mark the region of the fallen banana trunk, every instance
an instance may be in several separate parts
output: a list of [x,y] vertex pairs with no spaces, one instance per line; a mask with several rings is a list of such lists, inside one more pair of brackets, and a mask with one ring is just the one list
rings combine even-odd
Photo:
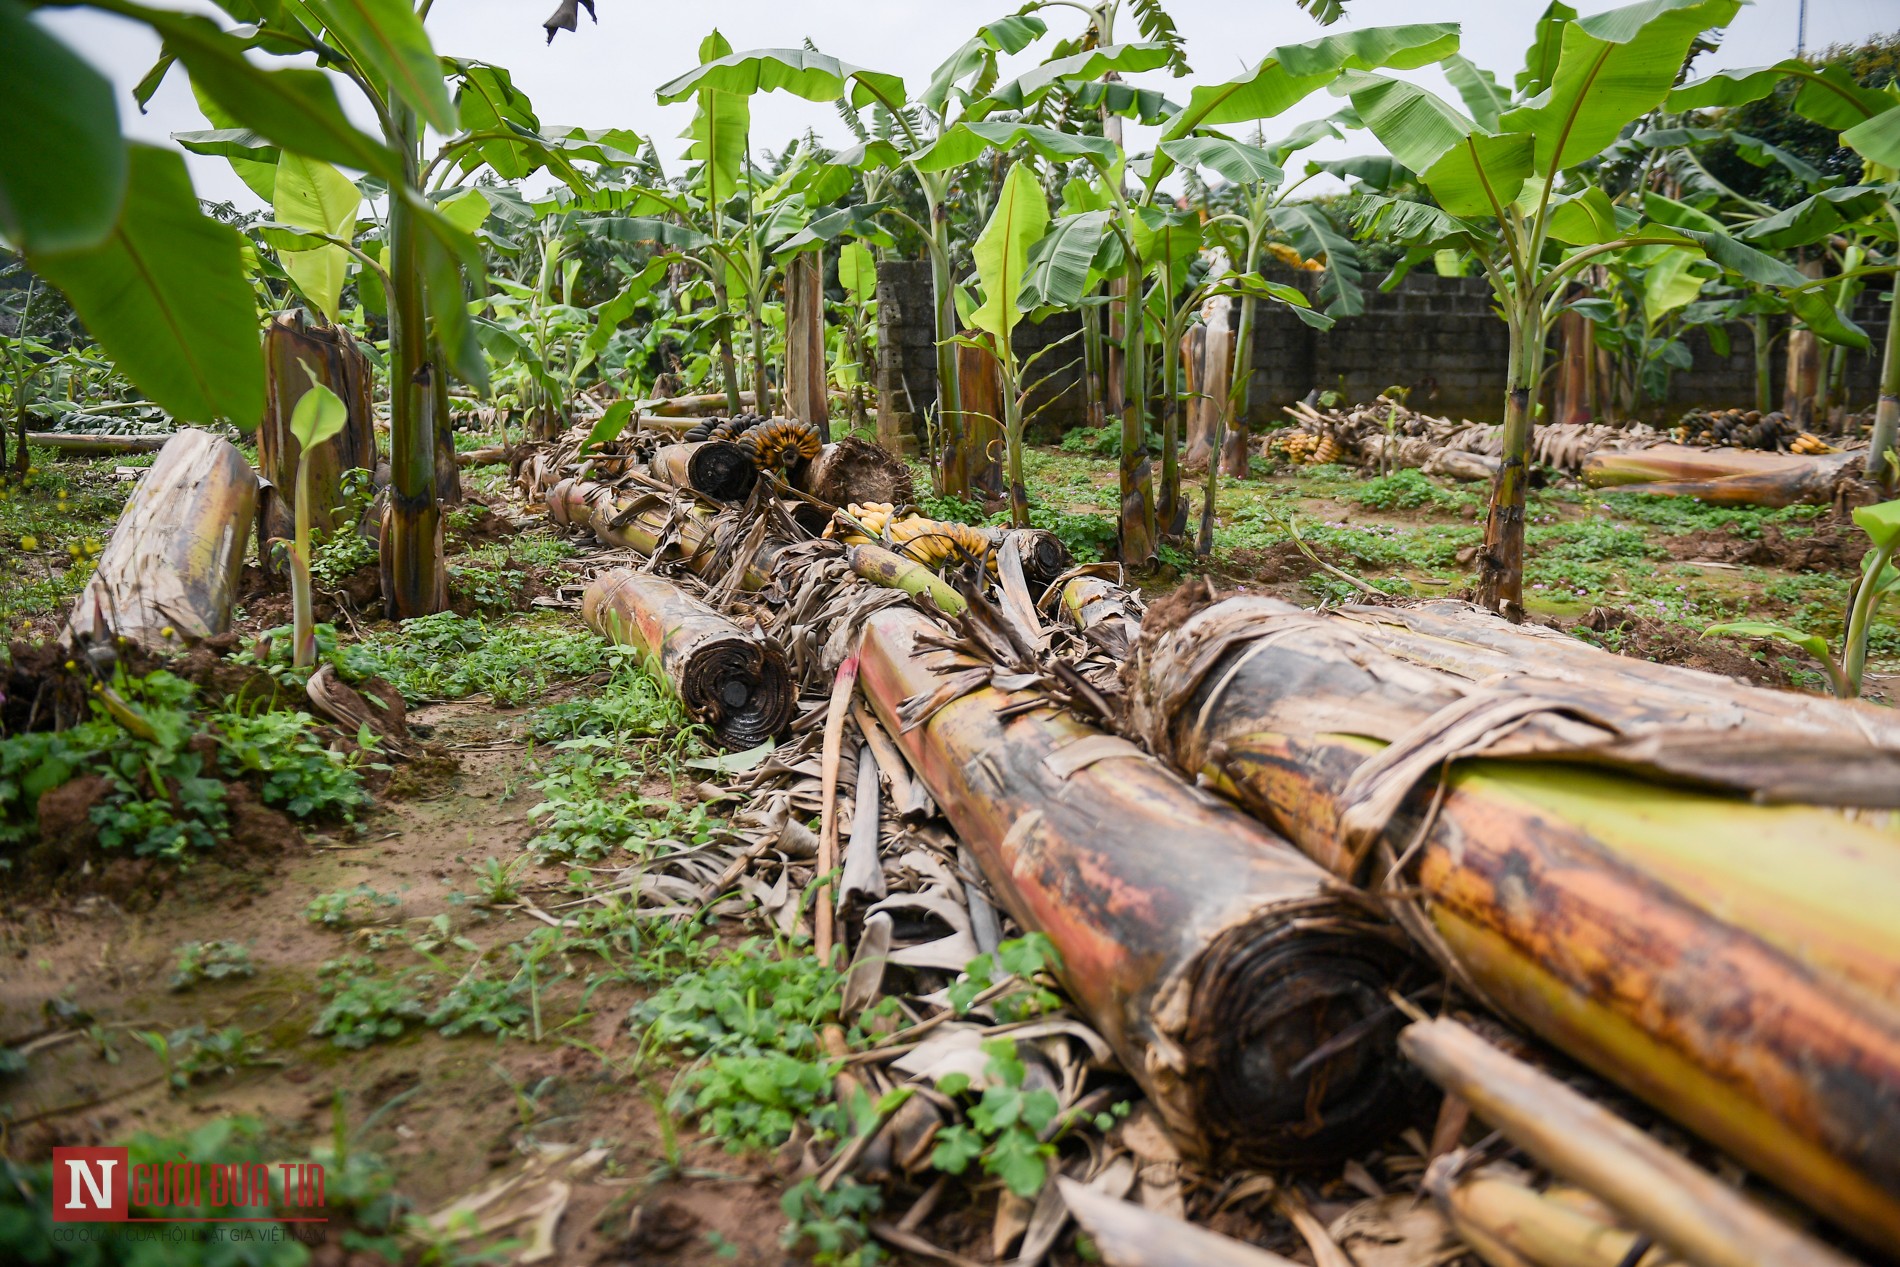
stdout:
[[[1641,1230],[1700,1267],[1851,1267],[1849,1259],[1781,1222],[1725,1184],[1561,1082],[1505,1054],[1462,1025],[1443,1019],[1417,1022],[1400,1035],[1400,1050],[1449,1093],[1462,1098],[1479,1115],[1539,1162],[1602,1200]],[[1633,1236],[1622,1236],[1623,1258],[1600,1257],[1611,1266],[1627,1260]],[[1558,1261],[1550,1255],[1533,1257],[1539,1264]],[[1564,1262],[1595,1261],[1579,1255]],[[1467,1193],[1466,1207],[1480,1204]],[[1552,1237],[1553,1248],[1566,1238]]]
[[159,451],[171,439],[171,435],[120,435],[50,432],[26,432],[26,442],[31,446],[48,448],[62,452],[83,455],[134,454]]
[[1264,598],[1237,597],[1171,620],[1151,611],[1126,674],[1132,729],[1168,763],[1217,787],[1335,873],[1388,890],[1394,915],[1472,992],[1874,1243],[1900,1243],[1900,841],[1892,816],[1836,808],[1893,809],[1900,798],[1900,727],[1883,710],[1752,688],[1712,675],[1614,656],[1552,631],[1512,626],[1458,603],[1312,613]]
[[867,620],[860,650],[861,690],[979,863],[995,895],[1024,928],[1047,934],[1062,957],[1062,975],[1074,1000],[1155,1102],[1179,1145],[1201,1156],[1250,1164],[1316,1163],[1343,1157],[1383,1137],[1406,1115],[1411,1089],[1389,1046],[1397,1021],[1385,998],[1409,966],[1394,930],[1369,913],[1362,900],[1258,824],[1190,788],[1132,746],[1023,695],[980,686],[917,718],[918,700],[972,686],[969,676],[989,673],[923,641],[944,631],[919,613],[890,607]]
[[1731,448],[1696,448],[1674,445],[1658,445],[1634,451],[1594,451],[1583,461],[1582,479],[1591,486],[1662,495],[1693,497],[1722,504],[1752,504],[1778,508],[1803,502],[1827,502],[1841,479],[1857,473],[1865,454],[1841,453],[1818,455],[1783,454]]
[[187,429],[172,436],[129,498],[92,577],[76,601],[62,640],[65,644],[121,636],[152,650],[172,649],[229,629],[246,547],[256,518],[259,478],[241,453],[224,439],[200,429]]
[[758,466],[743,447],[728,441],[703,441],[691,443],[669,445],[658,450],[648,464],[649,474],[677,487],[691,489],[718,502],[742,502],[750,493],[758,477]]
[[777,644],[744,630],[664,578],[620,568],[597,576],[583,594],[583,620],[598,634],[638,650],[657,661],[660,673],[692,717],[710,728],[719,742],[729,749],[750,749],[782,733],[791,720],[798,693]]
[[736,555],[753,546],[741,566],[740,589],[760,590],[770,581],[771,561],[785,544],[771,537],[735,542],[732,551],[723,550],[709,512],[654,492],[620,493],[607,485],[565,478],[549,490],[547,502],[550,519],[563,526],[587,526],[602,543],[629,548],[648,557],[660,552],[664,559],[678,561],[701,577],[718,580],[735,565]]

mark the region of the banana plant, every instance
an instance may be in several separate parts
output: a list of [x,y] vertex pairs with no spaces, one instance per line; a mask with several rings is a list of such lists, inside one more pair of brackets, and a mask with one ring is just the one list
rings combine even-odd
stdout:
[[964,106],[996,85],[998,54],[1020,52],[1047,30],[1040,18],[1021,14],[987,24],[938,68],[921,96],[912,102],[900,77],[853,66],[812,49],[762,49],[717,57],[657,90],[662,105],[713,90],[744,98],[758,91],[784,90],[814,102],[836,102],[853,114],[872,109],[880,124],[876,135],[833,159],[835,170],[865,174],[900,169],[912,172],[925,199],[928,224],[919,224],[893,204],[879,210],[908,223],[927,244],[932,273],[937,362],[937,421],[946,439],[940,491],[962,496],[969,490],[959,482],[970,465],[963,460],[954,338],[958,328],[948,205],[954,175],[945,169],[923,170],[912,160],[960,116]]
[[[1041,125],[1017,122],[958,121],[908,162],[920,172],[941,172],[964,166],[987,150],[1009,150],[1021,144],[1052,164],[1086,163],[1120,246],[1120,272],[1129,294],[1140,295],[1159,264],[1154,235],[1167,216],[1156,201],[1163,179],[1178,166],[1168,143],[1192,141],[1197,162],[1249,162],[1248,146],[1216,132],[1218,127],[1276,116],[1347,72],[1363,72],[1384,67],[1407,69],[1437,61],[1456,51],[1458,35],[1455,24],[1425,24],[1354,31],[1276,49],[1244,75],[1223,83],[1194,88],[1187,105],[1171,116],[1156,152],[1138,169],[1139,185],[1132,193],[1123,187],[1130,166],[1120,147],[1106,138],[1068,134]],[[1120,548],[1123,561],[1140,564],[1154,557],[1158,538],[1152,472],[1145,439],[1151,402],[1144,321],[1129,321],[1126,333],[1120,475]],[[1106,74],[1116,63],[1078,54],[1051,62],[992,92],[992,98],[1020,111],[1084,76]],[[1167,58],[1166,45],[1124,45],[1117,57]],[[970,113],[986,112],[980,101]]]
[[1561,1],[1547,9],[1510,101],[1501,92],[1465,92],[1469,116],[1413,83],[1366,71],[1346,74],[1333,87],[1398,162],[1420,175],[1439,206],[1384,197],[1367,198],[1355,225],[1412,248],[1388,284],[1394,284],[1408,266],[1447,246],[1472,252],[1490,281],[1509,330],[1502,464],[1493,489],[1481,562],[1480,597],[1487,606],[1521,620],[1524,521],[1534,394],[1542,372],[1549,330],[1566,302],[1569,281],[1593,262],[1615,253],[1680,251],[1786,293],[1796,313],[1822,337],[1865,348],[1866,335],[1836,313],[1811,280],[1780,260],[1739,242],[1712,223],[1676,213],[1681,205],[1646,194],[1641,211],[1613,206],[1602,188],[1574,175],[1667,98],[1692,47],[1704,32],[1728,23],[1740,0],[1648,0],[1580,19]]
[[[1219,239],[1234,269],[1212,276],[1175,308],[1162,340],[1167,377],[1163,397],[1171,417],[1164,429],[1163,519],[1179,493],[1172,414],[1178,394],[1175,379],[1178,362],[1172,353],[1185,335],[1186,319],[1206,298],[1238,296],[1241,307],[1229,380],[1217,388],[1221,405],[1210,450],[1195,552],[1203,558],[1211,553],[1223,430],[1246,416],[1253,361],[1254,327],[1261,298],[1286,304],[1308,325],[1329,329],[1336,316],[1358,315],[1364,307],[1358,251],[1350,240],[1341,236],[1321,209],[1289,202],[1290,196],[1323,168],[1313,166],[1298,180],[1285,185],[1282,165],[1291,153],[1338,134],[1330,119],[1306,124],[1270,148],[1258,143],[1243,146],[1219,137],[1186,137],[1164,142],[1162,152],[1186,171],[1205,166],[1225,178],[1235,189],[1240,210],[1211,215],[1206,222],[1207,235]],[[1295,244],[1289,253],[1298,264],[1313,263],[1326,274],[1318,294],[1325,311],[1314,311],[1302,291],[1266,280],[1255,271],[1273,229],[1286,233]],[[1171,270],[1163,269],[1162,284],[1170,295],[1181,290]]]
[[[332,247],[363,263],[367,255],[341,232],[347,198],[337,168],[366,172],[387,192],[380,257],[371,259],[390,321],[391,497],[382,543],[385,603],[391,617],[405,618],[440,610],[446,601],[436,470],[440,406],[450,372],[479,387],[487,372],[467,311],[465,286],[485,271],[481,251],[471,232],[428,195],[452,173],[491,164],[530,163],[576,180],[572,155],[607,155],[600,137],[572,132],[545,138],[506,113],[518,103],[497,100],[500,81],[477,63],[442,62],[423,28],[429,1],[221,0],[226,15],[246,25],[227,31],[209,19],[151,8],[126,0],[95,0],[93,6],[143,22],[165,41],[160,62],[138,87],[142,104],[174,64],[182,64],[199,96],[215,105],[216,134],[186,136],[182,144],[222,147],[254,189],[268,164],[289,188],[272,202],[293,212],[286,230],[308,254],[296,264],[321,307],[342,267]],[[356,88],[375,117],[380,136],[370,137],[347,122],[336,99],[338,81]],[[280,56],[315,56],[323,69],[256,67],[246,55],[254,51]],[[448,139],[425,159],[425,127]],[[298,197],[298,181],[326,195]]]
[[1005,468],[1012,525],[1029,527],[1029,501],[1021,467],[1026,402],[1034,384],[1025,385],[1024,376],[1032,362],[1057,345],[1042,349],[1026,362],[1019,362],[1012,345],[1012,334],[1032,306],[1023,301],[1031,247],[1042,238],[1050,220],[1043,187],[1028,163],[1013,163],[999,188],[990,218],[972,250],[982,300],[967,314],[968,325],[983,336],[958,335],[956,341],[988,350],[996,359],[1002,384],[1003,418],[999,420],[1005,437]]
[[[1791,104],[1795,112],[1814,122],[1839,131],[1841,144],[1858,152],[1863,158],[1863,181],[1889,187],[1900,175],[1900,90],[1890,83],[1884,90],[1865,87],[1839,66],[1817,67],[1797,58],[1766,67],[1724,71],[1674,90],[1669,97],[1670,108],[1680,110],[1735,106],[1759,99],[1787,81],[1797,85]],[[1891,288],[1874,431],[1865,466],[1866,476],[1893,481],[1893,469],[1886,458],[1900,439],[1900,278]],[[1811,198],[1779,214],[1793,218],[1830,212]],[[1900,203],[1888,192],[1881,209],[1896,231],[1900,231]],[[1893,273],[1896,261],[1880,266],[1865,266],[1855,271]]]

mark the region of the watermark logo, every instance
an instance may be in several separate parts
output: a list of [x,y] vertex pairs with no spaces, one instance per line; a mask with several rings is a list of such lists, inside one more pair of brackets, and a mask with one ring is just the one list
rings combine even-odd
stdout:
[[169,1161],[132,1163],[127,1147],[56,1147],[53,1151],[52,1213],[55,1223],[208,1224],[326,1224],[324,1165],[314,1162],[194,1162],[182,1157]]
[[125,1148],[56,1147],[53,1151],[53,1217],[56,1222],[125,1222],[128,1217],[130,1174],[129,1150]]

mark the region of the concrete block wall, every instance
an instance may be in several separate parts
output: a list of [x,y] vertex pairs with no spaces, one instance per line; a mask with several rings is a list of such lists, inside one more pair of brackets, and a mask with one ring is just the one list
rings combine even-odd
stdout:
[[[1368,400],[1393,385],[1412,388],[1411,403],[1425,412],[1495,422],[1502,414],[1508,345],[1506,325],[1494,311],[1491,290],[1483,278],[1447,278],[1416,271],[1390,293],[1367,288],[1363,313],[1339,319],[1330,331],[1317,332],[1280,305],[1262,303],[1257,311],[1248,421],[1259,425],[1283,418],[1282,408],[1314,391],[1339,391],[1350,401]],[[935,396],[935,376],[928,265],[920,262],[888,261],[879,265],[880,335],[878,378],[880,416],[909,417],[901,380],[920,409]],[[1687,334],[1694,366],[1672,376],[1669,400],[1658,405],[1645,402],[1643,415],[1671,420],[1687,409],[1749,406],[1754,400],[1754,348],[1748,325],[1729,326],[1729,354],[1720,357],[1700,329]],[[1880,349],[1888,321],[1876,285],[1861,295],[1853,316],[1875,343],[1872,353],[1849,352],[1846,389],[1853,408],[1871,408],[1877,392]],[[1079,370],[1079,339],[1045,357],[1040,372],[1078,361],[1045,389],[1055,398],[1037,419],[1042,426],[1064,429],[1087,421]],[[1076,330],[1080,316],[1068,312],[1037,326],[1019,326],[1013,342],[1019,357]],[[1774,400],[1779,406],[1785,359],[1785,336],[1773,344]],[[1278,271],[1273,276],[1313,295],[1319,286],[1315,274]]]

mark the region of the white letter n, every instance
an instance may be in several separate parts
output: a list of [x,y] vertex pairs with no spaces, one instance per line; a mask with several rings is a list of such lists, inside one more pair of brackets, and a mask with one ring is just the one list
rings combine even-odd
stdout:
[[[76,1159],[67,1159],[73,1182],[67,1210],[110,1209],[112,1186],[111,1174],[118,1160],[101,1160],[96,1163],[100,1168],[99,1178],[104,1183],[96,1182],[89,1162]],[[90,1199],[90,1205],[80,1202],[80,1186],[82,1182]]]

